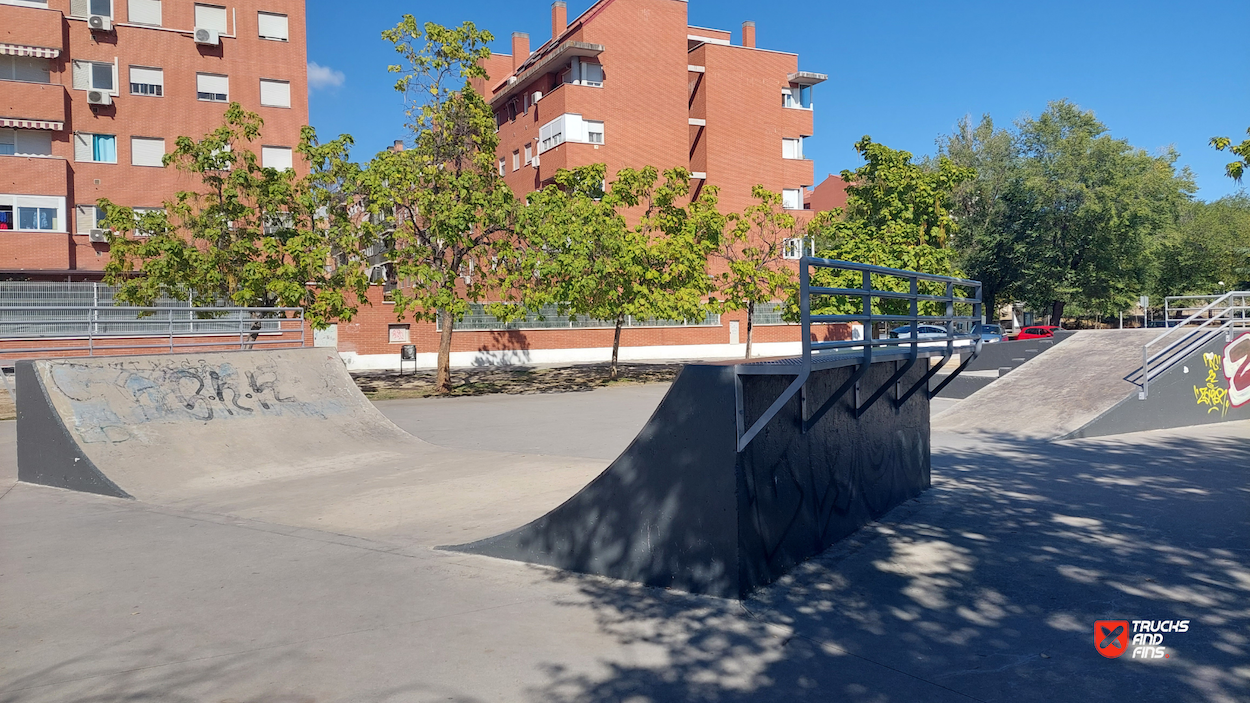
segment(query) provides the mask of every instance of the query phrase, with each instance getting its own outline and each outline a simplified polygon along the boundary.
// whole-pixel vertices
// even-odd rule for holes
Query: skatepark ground
[[[686,595],[512,562],[436,550],[410,533],[330,531],[16,483],[14,422],[0,422],[0,703],[128,701],[266,703],[457,701],[876,701],[1247,701],[1250,693],[1250,422],[1047,444],[1006,436],[933,435],[933,488],[744,602]],[[660,383],[572,394],[393,401],[378,406],[396,425],[448,451],[520,453],[562,468],[519,481],[501,464],[499,482],[515,487],[512,510],[542,514],[555,495],[575,493],[632,440],[667,389]],[[1103,659],[1091,645],[1093,622],[1100,619],[1191,620],[1190,632],[1167,636],[1168,660]],[[479,510],[473,494],[445,497],[440,514]]]

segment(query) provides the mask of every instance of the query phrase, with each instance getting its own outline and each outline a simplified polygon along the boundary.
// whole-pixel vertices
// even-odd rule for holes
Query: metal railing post
[[[863,314],[867,316],[867,321],[865,327],[864,363],[870,363],[872,354],[872,342],[874,341],[875,317],[873,310],[873,299],[872,292],[873,288],[871,271],[865,269],[862,273],[862,290],[866,293],[862,296]]]

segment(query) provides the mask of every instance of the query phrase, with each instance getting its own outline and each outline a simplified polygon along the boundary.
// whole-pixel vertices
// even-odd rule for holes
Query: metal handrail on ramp
[[[751,442],[805,386],[814,369],[858,365],[856,371],[819,409],[803,418],[803,431],[807,431],[865,376],[874,361],[898,360],[906,363],[864,403],[856,402],[856,417],[860,416],[910,371],[920,356],[922,348],[932,354],[940,347],[943,359],[927,371],[923,378],[895,401],[899,406],[923,388],[932,397],[959,375],[980,352],[983,338],[976,326],[985,322],[982,298],[982,284],[977,281],[830,259],[804,257],[799,261],[802,355],[795,359],[738,366],[737,420],[738,452],[744,451]],[[747,428],[746,422],[741,375],[795,375],[795,379],[758,419]],[[865,332],[863,340],[812,341],[812,324],[849,323],[860,322]],[[862,307],[858,314],[813,314],[811,300],[812,296],[858,298]],[[857,288],[841,288],[811,285],[813,268],[861,273],[861,285]],[[935,389],[927,390],[928,384],[953,356],[957,345],[971,349],[956,370]],[[874,328],[877,322],[910,323],[910,337],[893,338],[874,338]],[[874,300],[906,301],[909,307],[908,315],[874,313]],[[904,279],[909,283],[907,293],[874,288],[873,275]],[[945,303],[945,313],[941,315],[920,315],[921,302]],[[920,338],[918,329],[921,324],[944,327],[946,335]],[[921,294],[921,282],[944,284],[944,295]],[[956,305],[972,305],[972,315],[956,315]],[[956,295],[956,288],[970,288],[971,295]],[[960,325],[967,325],[968,332],[961,331]]]
[[[1211,300],[1205,306],[1198,308],[1187,318],[1173,325],[1168,320],[1168,329],[1143,346],[1143,362],[1138,374],[1140,389],[1138,400],[1148,400],[1151,380],[1179,363],[1213,337],[1223,333],[1230,342],[1233,329],[1250,328],[1250,291],[1233,291],[1220,296],[1183,296],[1175,299]]]

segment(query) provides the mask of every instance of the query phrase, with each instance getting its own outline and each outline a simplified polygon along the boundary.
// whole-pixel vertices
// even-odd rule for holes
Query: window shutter
[[[229,92],[229,84],[228,77],[224,76],[209,74],[197,74],[197,91],[204,93],[223,94],[228,96]]]
[[[84,18],[88,17],[90,12],[89,0],[71,0],[70,7],[70,13],[71,17]]]
[[[261,105],[264,106],[289,108],[291,105],[291,90],[290,83],[286,81],[281,81],[261,79],[260,86]]]
[[[196,28],[203,28],[215,30],[222,34],[227,34],[227,11],[225,7],[195,4],[195,24]]]
[[[156,69],[136,67],[132,66],[130,69],[130,83],[134,83],[163,86],[163,69]]]
[[[132,137],[131,142],[132,166],[163,167],[162,159],[165,154],[165,140],[158,138],[150,138]]]
[[[92,63],[83,61],[73,61],[73,88],[76,90],[91,90],[91,80]]]
[[[43,130],[16,130],[13,141],[16,155],[35,155],[52,156],[52,132]]]
[[[280,170],[293,169],[293,149],[285,147],[274,147],[264,146],[262,149],[262,164],[264,168],[272,168]]]
[[[162,7],[161,0],[129,0],[128,11],[128,18],[130,23],[142,24],[154,26],[162,26]]]
[[[96,222],[95,218],[96,214],[96,208],[92,205],[78,205],[76,208],[76,230],[78,234],[85,235],[90,233],[91,229],[95,228]]]
[[[287,15],[261,12],[258,15],[259,36],[266,39],[289,40],[289,24]]]
[[[74,150],[76,162],[94,162],[93,135],[81,133],[74,133]]]

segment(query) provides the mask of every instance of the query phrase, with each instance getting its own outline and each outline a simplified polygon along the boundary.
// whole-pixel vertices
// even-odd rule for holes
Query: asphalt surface
[[[1036,444],[1011,436],[934,435],[934,488],[743,603],[647,589],[527,565],[444,552],[386,533],[374,539],[170,506],[92,496],[16,483],[12,422],[0,428],[0,703],[162,701],[304,703],[376,701],[875,701],[1250,701],[1250,422],[1059,444]],[[582,394],[394,402],[379,407],[400,426],[446,448],[594,460],[605,465],[645,422],[662,389],[624,387]],[[1104,619],[1190,619],[1190,632],[1165,637],[1170,657],[1150,662],[1103,658],[1092,645],[1093,622]]]

